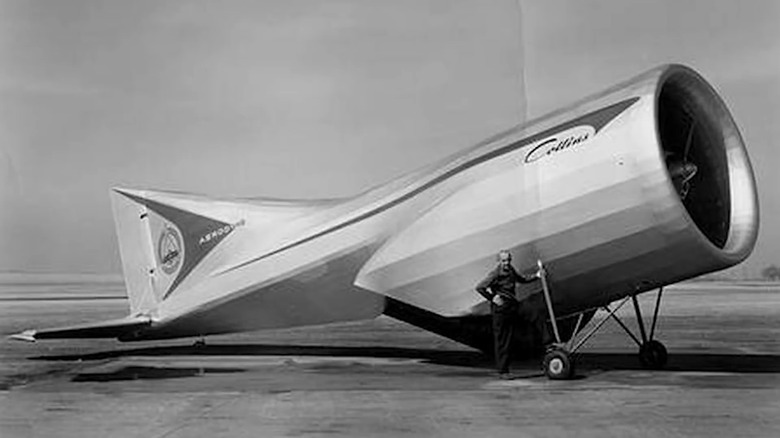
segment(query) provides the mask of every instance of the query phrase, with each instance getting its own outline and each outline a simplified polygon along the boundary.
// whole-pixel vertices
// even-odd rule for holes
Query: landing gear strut
[[[632,338],[639,346],[639,359],[642,366],[648,369],[662,369],[666,364],[668,356],[665,346],[660,342],[653,339],[654,334],[657,321],[657,317],[663,290],[661,287],[657,294],[656,303],[649,338],[646,332],[640,308],[635,294],[631,296],[633,303],[642,340],[641,344],[621,322],[621,325]]]
[[[639,347],[638,357],[641,365],[648,369],[662,369],[666,365],[668,356],[665,346],[660,342],[653,339],[663,290],[659,287],[649,337],[646,332],[640,308],[635,294],[625,297],[614,309],[607,305],[602,308],[608,314],[586,333],[580,337],[581,323],[586,312],[582,312],[578,315],[578,319],[569,341],[565,343],[562,342],[555,315],[546,271],[540,259],[537,263],[539,270],[539,277],[542,283],[545,301],[556,342],[547,352],[543,361],[543,370],[548,378],[554,380],[563,380],[572,378],[575,374],[575,353],[611,318],[616,321]],[[633,303],[641,339],[637,338],[625,324],[617,317],[616,313],[630,298]]]

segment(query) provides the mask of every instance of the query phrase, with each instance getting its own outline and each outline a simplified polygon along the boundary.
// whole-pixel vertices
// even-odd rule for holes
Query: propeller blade
[[[692,141],[692,138],[694,130],[696,124],[696,120],[694,119],[690,126],[688,136],[684,150],[683,157],[683,163],[688,163],[688,155]]]

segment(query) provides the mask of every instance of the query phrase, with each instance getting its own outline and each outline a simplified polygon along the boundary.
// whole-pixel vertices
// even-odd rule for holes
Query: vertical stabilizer
[[[154,292],[153,281],[153,271],[156,264],[153,253],[153,248],[150,229],[147,218],[149,213],[145,205],[136,203],[120,195],[117,191],[112,191],[111,196],[113,213],[120,251],[127,295],[130,305],[131,315],[150,310],[156,306],[159,301]]]
[[[112,204],[127,292],[132,314],[148,312],[173,293],[182,282],[211,250],[232,231],[235,225],[210,218],[176,207],[159,199],[163,194],[156,192],[133,191],[122,189],[114,189],[111,194]]]

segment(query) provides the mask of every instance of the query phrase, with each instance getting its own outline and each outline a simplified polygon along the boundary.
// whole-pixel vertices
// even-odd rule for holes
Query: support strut
[[[659,312],[662,295],[663,291],[663,287],[660,287],[657,294],[656,302],[654,312],[651,329],[650,334],[650,340],[653,339],[657,321],[657,317]]]
[[[607,322],[610,318],[615,317],[615,313],[627,302],[628,298],[627,296],[620,304],[611,310],[608,305],[602,308],[609,313],[586,334],[582,338],[575,346],[571,351],[573,353],[577,351],[581,347]],[[574,335],[578,333],[574,332],[576,333],[571,337],[574,339]],[[615,320],[620,321],[619,318]]]
[[[542,283],[545,301],[556,341],[559,345],[562,343],[552,302],[552,299],[547,279],[547,273],[541,260],[537,260],[537,264],[539,271],[539,277]]]
[[[636,294],[630,296],[631,297],[635,311],[636,319],[637,319],[637,323],[642,341],[642,343],[646,343],[648,341],[642,316],[641,310],[639,306]]]
[[[579,336],[584,315],[587,311],[580,312],[571,337],[564,345],[562,341],[554,309],[552,296],[548,274],[541,260],[537,260],[538,276],[542,284],[544,298],[556,342],[553,349],[548,351],[544,359],[543,365],[545,373],[550,379],[570,379],[574,374],[574,363],[573,356],[609,319],[613,319],[630,337],[639,347],[639,358],[642,365],[648,368],[657,369],[663,368],[667,359],[667,353],[665,347],[659,342],[654,340],[663,289],[659,288],[656,299],[650,331],[648,336],[636,294],[626,296],[616,307],[612,308],[608,305],[601,307],[608,314],[583,335]],[[632,299],[641,341],[615,313],[630,299]]]
[[[616,322],[625,332],[637,345],[641,347],[642,343],[624,323],[614,314],[610,314],[609,316],[616,321]],[[623,302],[624,303],[631,297],[626,297]]]

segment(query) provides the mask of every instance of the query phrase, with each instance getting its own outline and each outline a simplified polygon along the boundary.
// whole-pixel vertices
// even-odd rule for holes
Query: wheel
[[[667,351],[664,345],[659,341],[651,340],[642,345],[639,351],[639,359],[642,366],[648,369],[662,369],[666,365],[668,357]]]
[[[574,364],[569,353],[563,350],[553,350],[545,355],[543,363],[544,372],[547,377],[552,380],[561,380],[570,379],[574,374]]]

